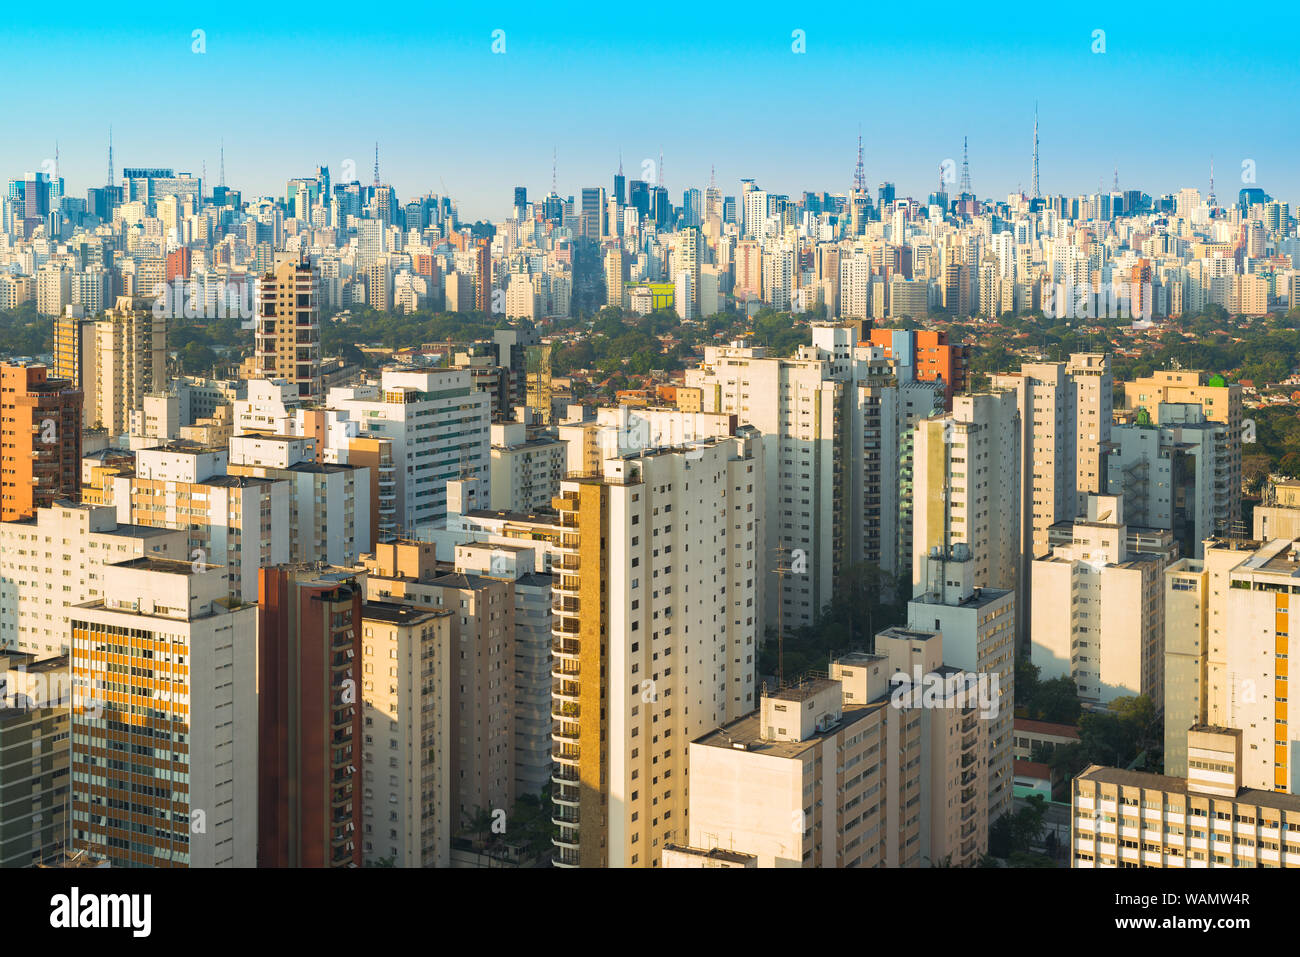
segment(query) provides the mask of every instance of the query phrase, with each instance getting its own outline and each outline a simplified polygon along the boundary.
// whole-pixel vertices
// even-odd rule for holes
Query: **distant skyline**
[[[1300,126],[1291,115],[1300,87],[1300,66],[1263,38],[1296,35],[1300,12],[1283,4],[1252,6],[1249,21],[1181,6],[1177,18],[1110,2],[1083,13],[1028,4],[992,11],[977,7],[887,9],[853,6],[819,11],[756,6],[747,13],[679,4],[459,9],[410,4],[271,9],[239,1],[133,11],[130,22],[86,31],[103,14],[89,4],[73,4],[57,18],[6,25],[0,38],[0,71],[11,94],[10,128],[0,144],[0,176],[41,169],[59,143],[60,169],[73,196],[105,181],[109,124],[113,126],[115,167],[167,166],[218,180],[219,147],[224,138],[226,181],[249,196],[282,195],[286,181],[327,164],[336,183],[349,159],[363,184],[371,181],[374,143],[380,142],[381,176],[404,200],[433,191],[454,198],[464,220],[500,219],[509,214],[513,186],[526,186],[531,200],[550,191],[552,148],[556,149],[560,194],[578,196],[583,186],[609,186],[621,153],[629,181],[664,150],[664,183],[676,204],[684,188],[707,186],[712,164],[724,194],[736,194],[742,177],[778,194],[850,190],[861,126],[868,184],[893,181],[899,194],[923,198],[936,188],[940,163],[951,158],[960,177],[962,137],[969,137],[973,190],[984,199],[1030,190],[1034,102],[1039,101],[1041,187],[1044,195],[1092,193],[1113,183],[1157,195],[1190,186],[1208,192],[1212,156],[1219,202],[1230,202],[1244,185],[1258,186],[1282,201],[1300,201]],[[1242,163],[1253,160],[1256,182],[1242,184]],[[803,30],[806,53],[792,53],[794,30]],[[1095,30],[1105,30],[1105,52],[1093,53]],[[192,53],[194,30],[203,30],[204,53]]]

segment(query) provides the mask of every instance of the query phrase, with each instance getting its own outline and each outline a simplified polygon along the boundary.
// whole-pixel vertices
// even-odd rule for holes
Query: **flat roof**
[[[740,864],[745,864],[757,859],[755,855],[718,848],[703,849],[684,845],[668,844],[663,847],[664,852],[672,851],[699,857],[727,861]]]
[[[207,569],[218,568],[225,569],[224,565],[207,564],[199,563],[197,571],[194,563],[187,561],[142,556],[120,562],[112,563],[111,567],[124,567],[128,568],[187,575],[206,572]]]
[[[362,618],[404,625],[415,624],[433,618],[450,616],[450,610],[438,609],[381,601],[365,601],[362,606]]]
[[[728,750],[739,750],[787,759],[796,758],[811,748],[818,747],[826,737],[838,733],[842,728],[872,716],[882,709],[890,706],[887,698],[865,705],[843,706],[841,720],[823,732],[816,732],[801,741],[781,741],[764,739],[761,734],[761,715],[757,710],[696,739],[691,743]]]
[[[811,678],[796,685],[790,686],[766,693],[765,697],[778,700],[797,701],[804,701],[840,682],[827,678]]]
[[[1247,804],[1300,814],[1300,795],[1246,788],[1241,789],[1231,798],[1206,792],[1190,790],[1186,778],[1166,776],[1152,773],[1092,765],[1083,771],[1076,779],[1094,781],[1098,783],[1146,789],[1222,801],[1230,800],[1240,804]]]

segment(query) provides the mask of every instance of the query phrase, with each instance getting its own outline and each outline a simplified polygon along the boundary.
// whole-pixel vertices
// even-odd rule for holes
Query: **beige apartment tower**
[[[603,475],[564,481],[553,506],[559,511],[560,543],[552,570],[556,578],[553,593],[553,819],[559,827],[554,862],[559,867],[658,867],[663,847],[687,840],[687,749],[693,739],[754,709],[759,581],[769,566],[755,543],[761,518],[762,449],[751,429],[741,437],[703,440],[686,449],[652,449],[605,460]]]
[[[258,301],[255,334],[255,365],[257,378],[283,379],[296,385],[298,396],[308,399],[319,399],[322,395],[319,295],[319,279],[317,271],[309,263],[287,260],[280,263],[273,272],[263,276],[258,285]]]

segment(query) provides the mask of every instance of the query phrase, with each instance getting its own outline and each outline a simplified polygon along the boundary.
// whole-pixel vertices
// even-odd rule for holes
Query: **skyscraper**
[[[308,262],[287,260],[262,277],[258,285],[255,339],[256,377],[283,379],[294,383],[301,397],[316,399],[322,396],[319,294],[319,273]]]
[[[256,865],[258,728],[256,608],[231,599],[224,566],[142,557],[103,568],[103,596],[70,609],[73,681],[79,688],[72,715],[72,847],[117,867],[252,867]]]
[[[704,440],[687,449],[648,449],[605,460],[600,476],[564,481],[556,501],[561,532],[553,605],[554,665],[554,818],[559,824],[554,863],[562,867],[653,867],[668,843],[687,841],[687,749],[692,739],[754,709],[760,587],[767,565],[758,542],[762,451],[751,431],[746,437]]]
[[[258,724],[260,732],[257,799],[258,867],[344,867],[361,865],[361,762],[362,720],[359,691],[363,587],[352,573],[314,563],[261,569],[258,615]]]
[[[0,520],[9,521],[32,517],[38,507],[51,504],[61,498],[76,499],[80,488],[80,465],[82,441],[82,392],[66,379],[48,378],[46,366],[0,364]]]

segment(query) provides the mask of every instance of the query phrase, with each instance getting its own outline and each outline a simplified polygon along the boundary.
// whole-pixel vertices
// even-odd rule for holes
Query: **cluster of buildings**
[[[1158,197],[1120,188],[1074,197],[1013,194],[1001,201],[979,199],[966,181],[950,195],[946,182],[924,200],[898,196],[891,182],[869,190],[861,166],[848,193],[777,194],[745,179],[738,194],[725,195],[717,184],[685,190],[676,206],[663,184],[615,175],[611,185],[529,199],[526,187],[515,187],[509,217],[497,224],[463,224],[450,198],[432,194],[404,201],[380,179],[377,150],[374,183],[333,182],[329,168],[287,181],[283,195],[247,199],[237,190],[168,168],[113,168],[110,143],[108,181],[82,198],[67,195],[57,168],[12,179],[0,203],[0,310],[32,301],[42,316],[96,316],[123,297],[159,299],[172,314],[251,317],[258,282],[284,258],[310,259],[317,269],[320,305],[331,312],[362,305],[388,313],[430,309],[542,321],[609,304],[640,314],[671,308],[684,320],[762,308],[862,319],[1046,313],[1064,317],[1194,315],[1215,304],[1234,314],[1257,315],[1299,302],[1296,221],[1288,205],[1251,186],[1227,204],[1192,187]]]
[[[122,866],[452,866],[483,831],[522,843],[511,822],[518,798],[545,795],[556,867],[972,866],[986,853],[991,825],[1014,806],[1016,656],[1072,683],[1087,708],[1144,693],[1166,717],[1166,776],[1092,767],[1075,781],[1074,863],[1290,863],[1278,833],[1300,819],[1300,779],[1286,713],[1287,595],[1300,586],[1300,494],[1280,485],[1246,532],[1241,506],[1242,388],[1206,372],[1171,370],[1117,383],[1105,352],[1028,362],[971,392],[967,350],[933,333],[871,327],[873,318],[976,309],[986,295],[1029,309],[1054,282],[1141,277],[1166,312],[1218,261],[1232,278],[1292,282],[1293,220],[1266,197],[1226,211],[1184,190],[1171,204],[1140,196],[916,204],[891,195],[775,197],[746,182],[739,199],[689,190],[680,210],[644,181],[531,204],[516,190],[514,218],[477,239],[437,196],[400,206],[390,186],[335,185],[326,169],[257,204],[169,170],[132,170],[79,206],[40,173],[16,182],[4,204],[0,283],[100,267],[110,278],[100,302],[45,297],[55,329],[53,362],[0,364],[0,751],[33,765],[31,795],[6,808],[0,861],[26,865],[73,853]],[[710,346],[661,405],[575,406],[551,386],[548,350],[532,321],[562,314],[603,275],[606,302],[641,312],[670,302],[686,320],[734,301],[833,314],[789,357],[742,340]],[[387,311],[425,306],[502,313],[516,322],[430,366],[390,365],[370,379],[321,356],[321,310],[359,302]],[[816,625],[841,584],[866,564],[885,571],[889,599],[911,582],[906,618],[808,675],[760,674],[759,653],[776,635]],[[177,377],[168,370],[169,280],[214,277],[218,299],[247,288],[253,349],[236,379]],[[1256,822],[1258,854],[1208,852],[1191,818],[1217,799]],[[1115,807],[1159,793],[1161,832],[1131,855]]]

